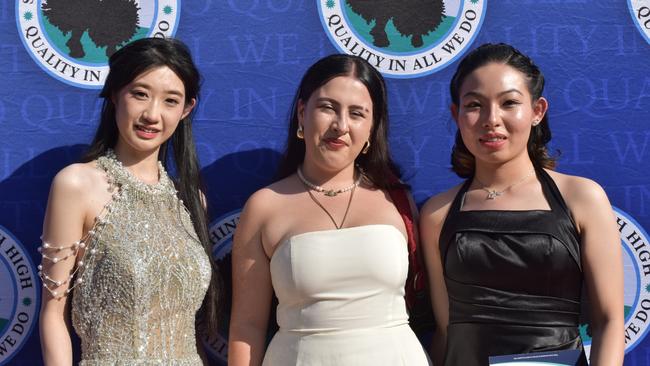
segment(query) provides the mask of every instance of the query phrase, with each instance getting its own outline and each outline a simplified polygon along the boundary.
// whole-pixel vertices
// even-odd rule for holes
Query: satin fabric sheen
[[[536,173],[551,210],[507,211],[462,211],[462,202],[472,180],[467,181],[456,196],[443,226],[439,242],[450,306],[447,349],[445,365],[481,366],[488,365],[488,356],[583,348],[578,328],[582,287],[582,274],[580,258],[580,239],[565,202],[551,177],[541,168]],[[580,363],[586,365],[584,351]]]

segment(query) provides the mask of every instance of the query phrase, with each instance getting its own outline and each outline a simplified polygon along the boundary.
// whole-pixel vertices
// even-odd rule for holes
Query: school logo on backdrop
[[[423,76],[440,70],[461,56],[468,48],[478,33],[485,15],[487,0],[321,0],[317,0],[321,21],[332,43],[342,52],[359,56],[367,60],[387,77],[406,78]]]
[[[74,86],[85,88],[101,88],[108,72],[107,60],[115,51],[131,41],[146,37],[170,37],[175,34],[180,12],[180,0],[16,0],[16,17],[20,35],[24,45],[35,62],[49,74],[59,80]]]
[[[625,335],[626,353],[630,351],[642,341],[650,329],[650,238],[645,231],[631,216],[619,209],[615,209],[618,226],[623,247],[624,269],[624,275]]]
[[[618,208],[614,208],[623,249],[624,285],[625,343],[625,352],[628,353],[641,343],[650,330],[650,238],[642,227],[629,215]],[[580,328],[586,351],[591,347],[591,333],[588,325],[583,324]]]
[[[212,245],[212,254],[224,287],[221,296],[223,302],[222,306],[223,310],[220,315],[218,323],[218,331],[209,335],[203,327],[199,330],[205,347],[213,360],[217,361],[217,364],[224,366],[227,365],[228,348],[228,335],[230,312],[230,302],[232,294],[231,287],[231,255],[233,235],[239,221],[241,210],[236,210],[228,213],[215,220],[210,226],[209,230],[210,238]]]
[[[649,44],[650,42],[650,0],[628,0],[628,6],[636,26]]]
[[[40,302],[40,286],[35,274],[37,273],[28,253],[19,241],[14,238],[4,227],[0,226],[0,365],[6,365],[17,354],[29,337],[37,320],[38,309]]]

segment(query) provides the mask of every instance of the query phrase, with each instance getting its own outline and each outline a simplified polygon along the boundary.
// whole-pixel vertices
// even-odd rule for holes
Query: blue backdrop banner
[[[98,91],[107,73],[107,57],[126,41],[147,36],[175,36],[188,44],[204,78],[194,126],[210,209],[213,253],[228,287],[230,276],[230,247],[241,208],[250,194],[272,181],[286,136],[289,108],[301,74],[316,60],[331,53],[344,52],[363,56],[388,78],[391,147],[418,204],[460,181],[450,170],[450,152],[456,129],[449,112],[449,80],[462,55],[484,42],[508,42],[533,58],[545,74],[550,123],[553,133],[552,150],[561,152],[558,171],[591,178],[603,186],[616,210],[624,254],[625,284],[625,311],[626,366],[650,365],[650,236],[650,120],[650,0],[475,0],[377,1],[371,10],[352,0],[127,0],[104,1],[8,0],[0,2],[0,299],[0,365],[38,365],[42,363],[37,323],[40,303],[40,283],[36,274],[40,256],[37,252],[49,187],[54,175],[66,165],[78,159],[93,136],[99,117]],[[226,365],[229,298],[219,334],[202,334],[214,365]],[[580,326],[585,344],[590,345],[588,325]],[[412,14],[427,14],[426,19],[412,19]],[[423,11],[408,6],[426,6]]]

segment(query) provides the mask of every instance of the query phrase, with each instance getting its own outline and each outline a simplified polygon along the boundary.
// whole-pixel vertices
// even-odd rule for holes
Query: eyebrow
[[[498,95],[499,96],[500,96],[514,92],[519,94],[523,96],[523,93],[517,89],[515,88],[513,88],[508,90],[500,92]],[[477,96],[479,97],[484,96],[481,93],[473,91],[469,91],[463,95],[463,98],[469,96]]]
[[[176,89],[170,89],[163,91],[167,94],[169,94],[176,95],[180,97],[184,97],[184,94],[180,91]],[[142,87],[146,89],[151,89],[151,86],[148,84],[141,82],[135,82],[133,85],[133,87]]]
[[[317,102],[321,102],[324,101],[329,102],[336,105],[340,105],[341,104],[337,101],[331,98],[324,97],[320,97],[316,99]],[[368,112],[371,110],[367,108],[368,107],[357,105],[351,105],[350,108],[353,109],[360,109],[365,111]]]

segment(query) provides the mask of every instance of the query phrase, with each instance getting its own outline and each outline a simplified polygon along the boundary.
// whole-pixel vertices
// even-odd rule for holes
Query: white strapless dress
[[[263,366],[352,366],[401,366],[428,366],[430,362],[417,338],[408,325],[408,317],[404,297],[404,288],[408,270],[407,243],[402,233],[392,225],[368,225],[344,229],[310,232],[294,236],[279,245],[271,259],[270,266],[273,287],[278,298],[277,319],[280,328],[271,341],[264,358]]]

